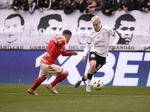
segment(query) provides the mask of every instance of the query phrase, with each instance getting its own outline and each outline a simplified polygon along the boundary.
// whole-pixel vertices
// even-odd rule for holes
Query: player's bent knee
[[[66,70],[65,76],[67,77],[69,74],[68,70],[67,72]]]
[[[61,74],[61,75],[65,75],[67,77],[69,74],[70,73],[66,70],[64,68]]]
[[[62,70],[60,74],[63,75],[67,72],[67,70],[63,68],[62,69]]]

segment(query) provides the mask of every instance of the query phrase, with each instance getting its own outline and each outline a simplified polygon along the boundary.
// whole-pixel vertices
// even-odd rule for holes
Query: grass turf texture
[[[105,86],[102,90],[98,91],[93,89],[91,93],[86,93],[85,88],[85,86],[81,86],[75,89],[73,85],[57,85],[56,88],[60,94],[56,95],[52,94],[48,89],[46,89],[45,85],[41,85],[37,90],[38,95],[40,96],[35,96],[31,95],[26,92],[27,90],[31,85],[21,84],[0,84],[0,112],[150,112],[150,87],[121,87]]]

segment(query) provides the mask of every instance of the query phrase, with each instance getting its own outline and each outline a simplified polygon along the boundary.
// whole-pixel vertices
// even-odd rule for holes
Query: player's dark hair
[[[23,18],[20,14],[12,14],[8,16],[5,20],[6,22],[7,19],[11,19],[15,17],[19,17],[21,21],[21,25],[24,25],[25,22]]]
[[[47,15],[41,18],[37,27],[38,31],[41,27],[42,28],[46,29],[49,25],[50,26],[48,22],[50,22],[48,21],[53,19],[59,22],[63,22],[62,21],[61,15],[57,14],[50,14],[52,15]]]
[[[72,32],[70,30],[66,29],[65,31],[64,29],[62,34],[67,34],[72,35]]]
[[[125,15],[121,15],[116,21],[115,24],[115,28],[113,29],[118,29],[120,27],[121,23],[121,21],[134,21],[135,22],[136,21],[134,17],[130,14],[123,14]]]
[[[91,21],[91,18],[95,15],[91,14],[85,14],[81,15],[78,19],[78,26],[79,28],[79,24],[80,20],[89,21]]]

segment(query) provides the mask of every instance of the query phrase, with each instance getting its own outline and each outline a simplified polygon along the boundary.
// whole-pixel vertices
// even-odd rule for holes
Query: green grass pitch
[[[86,93],[85,88],[85,86],[80,86],[76,88],[75,89],[73,85],[57,85],[56,88],[60,94],[56,95],[52,94],[48,89],[46,89],[45,85],[40,85],[38,89],[37,90],[38,96],[34,96],[29,94],[25,91],[32,85],[26,84],[0,84],[0,112],[150,112],[150,87],[124,87],[106,86],[101,90],[98,91],[93,89],[91,93]]]

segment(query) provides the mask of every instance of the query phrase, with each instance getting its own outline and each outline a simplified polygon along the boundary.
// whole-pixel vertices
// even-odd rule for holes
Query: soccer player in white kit
[[[80,78],[74,86],[76,88],[80,85],[82,81],[86,81],[87,80],[86,90],[87,92],[91,92],[91,80],[93,75],[105,64],[106,58],[108,54],[109,48],[109,40],[112,35],[114,38],[113,42],[111,46],[111,49],[114,50],[118,41],[119,41],[119,36],[114,30],[107,26],[102,25],[100,20],[99,16],[95,15],[96,16],[93,16],[91,20],[93,25],[94,30],[92,31],[87,40],[86,47],[85,47],[82,59],[82,61],[85,61],[86,59],[86,55],[90,50],[89,61],[90,66],[87,72],[84,76]]]

